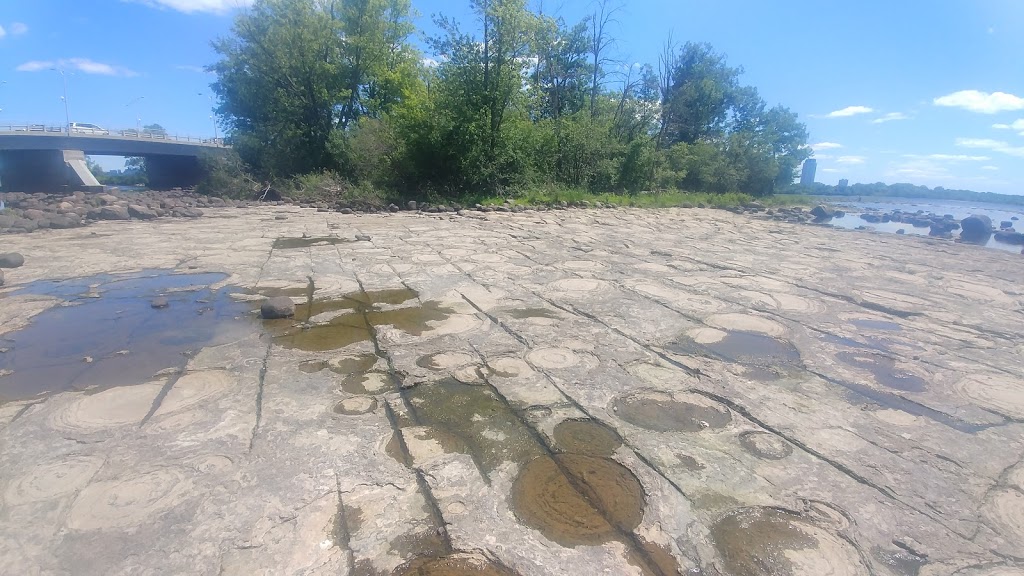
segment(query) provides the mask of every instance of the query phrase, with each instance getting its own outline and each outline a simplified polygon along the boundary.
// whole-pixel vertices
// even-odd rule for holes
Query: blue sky
[[[746,71],[742,81],[757,87],[766,100],[791,107],[807,123],[818,160],[818,182],[901,182],[1018,194],[1024,193],[1024,0],[848,1],[844,2],[784,1],[629,0],[616,18],[617,58],[626,66],[635,62],[654,62],[670,32],[677,41],[708,41]],[[65,123],[59,67],[66,71],[71,119],[121,129],[156,122],[176,133],[212,137],[208,76],[200,68],[216,58],[208,42],[229,31],[233,12],[247,0],[140,0],[134,1],[6,0],[0,9],[0,123]],[[468,21],[468,1],[413,0],[423,31],[433,31],[429,16],[439,11]],[[574,22],[593,9],[590,0],[544,1],[545,10]]]

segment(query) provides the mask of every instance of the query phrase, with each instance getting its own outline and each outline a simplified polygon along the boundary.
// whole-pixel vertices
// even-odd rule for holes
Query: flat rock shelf
[[[775,221],[715,210],[589,210],[351,215],[293,206],[206,207],[202,219],[121,220],[5,237],[3,251],[23,253],[25,265],[5,271],[0,302],[0,574],[325,574],[361,576],[420,574],[530,576],[569,574],[753,576],[761,575],[1022,576],[1024,564],[1024,267],[1018,255],[917,237],[883,236]],[[263,320],[259,309],[267,298],[291,298],[295,316]]]

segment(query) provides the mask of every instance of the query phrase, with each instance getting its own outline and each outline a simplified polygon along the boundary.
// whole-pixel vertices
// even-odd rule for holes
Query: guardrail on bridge
[[[222,138],[206,138],[166,133],[158,131],[130,129],[118,130],[71,129],[70,134],[66,126],[50,126],[42,124],[9,124],[0,126],[0,134],[36,134],[61,135],[75,137],[94,137],[189,143],[200,144],[210,146],[226,147]]]

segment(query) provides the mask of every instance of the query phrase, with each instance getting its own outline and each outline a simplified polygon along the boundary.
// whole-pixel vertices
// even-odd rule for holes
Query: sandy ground
[[[0,402],[0,574],[472,574],[937,575],[1024,576],[1024,492],[1024,260],[1017,255],[925,239],[783,224],[711,210],[612,210],[458,216],[350,216],[284,207],[213,210],[199,220],[102,223],[82,229],[4,237],[1,252],[21,251],[27,264],[7,272],[0,294],[0,349],[18,353],[18,333],[54,311],[62,299],[16,292],[30,282],[157,269],[229,274],[219,285],[294,296],[301,317],[269,325],[254,319],[228,342],[191,351],[182,370],[165,370],[131,385],[57,393]]]

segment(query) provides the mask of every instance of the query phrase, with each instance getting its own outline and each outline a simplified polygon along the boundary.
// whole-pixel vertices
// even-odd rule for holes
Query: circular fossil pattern
[[[334,406],[334,413],[345,415],[360,415],[372,412],[377,409],[377,399],[371,396],[356,396],[339,402]]]
[[[177,380],[163,399],[155,416],[159,416],[193,407],[225,392],[234,386],[237,382],[236,378],[229,372],[222,370],[207,370],[188,373],[182,376]]]
[[[498,254],[488,253],[482,253],[478,254],[475,254],[469,257],[470,260],[480,263],[500,263],[506,261],[506,258]]]
[[[767,432],[753,431],[748,431],[740,434],[739,441],[742,447],[751,454],[760,458],[770,460],[780,460],[790,455],[793,450],[792,446],[784,440],[776,435]]]
[[[968,377],[960,381],[956,386],[956,390],[963,396],[980,406],[1017,418],[1024,418],[1024,395],[1020,393],[1022,382],[1018,379],[1014,379],[1008,376],[992,374],[976,374]]]
[[[797,514],[770,507],[750,507],[732,510],[712,525],[710,531],[712,541],[719,554],[725,572],[733,576],[861,576],[869,573],[855,547],[844,539]]]
[[[474,356],[463,352],[440,352],[424,356],[419,358],[415,363],[420,367],[436,371],[449,370],[473,363],[475,360]]]
[[[775,321],[760,317],[746,314],[732,313],[713,315],[706,320],[707,324],[714,327],[727,330],[734,330],[757,333],[775,337],[781,337],[785,336],[787,331],[784,326]]]
[[[501,378],[521,378],[531,376],[533,372],[528,363],[519,358],[505,357],[486,361],[494,376]]]
[[[820,301],[785,293],[774,293],[773,297],[781,310],[790,312],[811,313],[822,313],[826,312],[826,307]]]
[[[564,348],[539,348],[530,352],[527,356],[528,361],[542,368],[551,369],[558,369],[567,368],[576,365],[579,361],[579,357],[571,350]]]
[[[79,530],[108,529],[121,529],[152,521],[154,516],[173,508],[183,500],[188,492],[190,484],[177,469],[159,469],[126,479],[118,479],[92,483],[83,489],[72,506],[67,523],[69,528]]]
[[[999,551],[1015,556],[1024,556],[1024,493],[1013,489],[1004,488],[993,491],[988,497],[982,512],[988,523],[996,532],[1002,541],[1002,545],[998,546]]]
[[[424,557],[414,559],[400,566],[393,571],[393,576],[516,576],[515,572],[478,554],[464,553],[456,553],[451,555],[440,557]]]
[[[694,394],[681,394],[677,395],[651,390],[646,390],[633,393],[614,400],[612,404],[612,411],[624,420],[639,427],[660,432],[676,431],[697,432],[707,429],[720,429],[729,424],[733,418],[728,408],[702,396]]]
[[[162,385],[154,383],[114,388],[93,394],[85,394],[54,415],[52,419],[53,426],[59,429],[78,431],[95,431],[113,427],[128,425],[138,425],[150,410],[155,399],[162,389]]]
[[[611,456],[622,444],[622,439],[615,430],[600,422],[590,419],[572,419],[563,421],[554,427],[553,435],[558,448],[565,452],[598,456]]]
[[[588,279],[576,278],[574,279],[565,279],[556,281],[550,284],[549,288],[556,291],[566,293],[585,293],[599,290],[606,286],[605,282],[593,279]]]
[[[25,475],[12,481],[4,493],[4,502],[11,506],[54,499],[74,492],[89,482],[102,465],[103,459],[83,456],[63,457],[60,462],[41,465],[34,468]]]
[[[523,523],[538,530],[547,538],[564,546],[595,545],[610,541],[621,531],[633,531],[642,520],[645,501],[643,489],[639,481],[631,471],[612,459],[576,454],[559,454],[554,456],[541,456],[529,462],[513,483],[511,498],[512,509]]]
[[[561,263],[560,267],[573,270],[582,270],[586,271],[599,270],[606,268],[606,265],[599,261],[583,260],[572,260]]]

